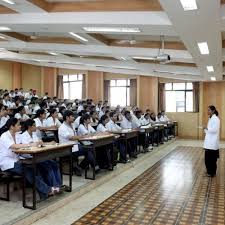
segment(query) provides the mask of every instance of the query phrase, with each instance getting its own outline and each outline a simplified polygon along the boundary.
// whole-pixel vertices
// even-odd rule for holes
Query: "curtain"
[[[108,101],[110,104],[110,80],[104,80],[104,101]]]
[[[83,74],[82,87],[82,99],[85,99],[86,97],[86,76],[87,75]]]
[[[193,82],[193,112],[199,112],[199,82]]]
[[[130,82],[130,106],[136,106],[137,104],[137,80],[135,79],[131,79]]]
[[[165,83],[159,83],[159,93],[158,106],[158,110],[161,111],[165,110]]]
[[[57,97],[60,99],[64,99],[64,95],[63,84],[63,76],[62,75],[58,75],[57,78]]]

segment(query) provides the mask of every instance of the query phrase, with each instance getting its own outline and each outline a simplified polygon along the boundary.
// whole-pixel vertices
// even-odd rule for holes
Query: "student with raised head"
[[[219,150],[220,130],[220,120],[218,116],[219,116],[217,109],[212,105],[211,104],[208,108],[208,114],[209,118],[208,122],[207,127],[204,127],[205,137],[204,143],[205,155],[205,164],[207,172],[208,177],[213,177],[216,175],[217,167],[217,160],[219,157]]]
[[[49,110],[49,116],[46,120],[46,126],[48,127],[52,127],[59,128],[61,125],[61,123],[58,118],[58,113],[56,109],[54,108],[53,108]]]
[[[89,115],[87,114],[86,114],[82,116],[80,120],[80,124],[78,128],[78,131],[77,132],[79,136],[91,134],[96,132],[96,130],[90,125],[91,123],[91,119]]]
[[[75,129],[77,129],[79,127],[80,123],[80,119],[84,114],[85,116],[86,111],[85,110],[81,110],[78,114],[78,116],[73,123],[74,130]]]
[[[86,159],[87,162],[91,164],[92,168],[94,165],[94,157],[92,152],[90,151],[84,151],[81,145],[78,145],[78,141],[80,137],[80,136],[77,135],[76,131],[73,126],[74,118],[74,114],[72,111],[68,110],[66,110],[63,115],[63,121],[64,121],[60,127],[59,126],[58,133],[59,139],[59,143],[70,143],[74,144],[73,149],[72,148],[74,156],[77,157],[85,155]],[[77,166],[75,166],[74,169],[76,175],[81,176],[81,169]],[[85,164],[84,161],[81,164],[86,166],[86,162]]]
[[[7,126],[8,130],[1,135],[0,142],[0,168],[2,171],[6,171],[15,173],[19,175],[23,175],[23,167],[18,155],[13,152],[14,149],[24,148],[33,146],[35,147],[40,143],[35,143],[21,144],[21,136],[19,133],[21,130],[21,126],[19,120],[15,118],[12,118],[7,121]],[[54,187],[49,186],[44,180],[42,176],[40,175],[35,175],[36,185],[39,194],[41,199],[46,198],[51,195],[53,195],[55,191]],[[33,184],[33,172],[32,168],[28,167],[25,167],[25,176],[29,183]]]
[[[122,120],[120,125],[122,128],[123,129],[132,129],[132,117],[130,112],[129,111],[125,111],[124,114],[123,120]]]
[[[99,119],[105,114],[106,110],[106,106],[102,106],[100,111],[99,114]]]
[[[0,129],[4,127],[6,123],[9,118],[7,117],[6,116],[7,113],[6,108],[3,104],[0,103]]]
[[[37,130],[36,133],[37,131],[37,135],[39,139],[42,139],[45,135],[44,131],[45,131],[47,126],[46,121],[46,113],[44,109],[39,109],[38,111],[37,109],[36,118],[34,119]]]
[[[54,187],[55,192],[59,192],[62,184],[61,177],[58,165],[57,164],[54,160],[46,160],[37,164],[40,171],[42,176],[43,176],[44,180],[49,186]],[[36,130],[35,121],[31,119],[29,119],[25,121],[24,126],[24,130],[20,138],[22,144],[34,144],[36,143],[38,145],[43,144],[42,140],[39,139],[36,134]]]
[[[20,122],[23,122],[31,118],[27,115],[26,116],[26,111],[24,106],[19,106],[16,111],[18,112],[15,114],[15,119],[16,117],[19,121],[20,119]]]
[[[107,132],[108,130],[106,126],[106,125],[109,121],[109,117],[107,115],[103,115],[99,121],[97,128],[97,132]]]
[[[9,107],[7,108],[12,108],[12,102],[11,104],[9,93],[5,93],[3,96],[3,105]]]

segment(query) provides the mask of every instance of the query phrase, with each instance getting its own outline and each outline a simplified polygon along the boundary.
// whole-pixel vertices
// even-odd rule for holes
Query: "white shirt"
[[[61,122],[57,119],[59,118],[55,118],[55,122],[53,119],[53,117],[48,117],[46,121],[46,126],[48,127],[55,126],[60,127],[61,126]]]
[[[22,115],[22,117],[20,113],[16,113],[14,117],[20,120],[20,119],[24,120],[22,121],[27,120],[31,118],[27,115],[25,114]]]
[[[59,143],[63,143],[74,144],[72,151],[75,152],[79,150],[78,147],[78,142],[76,141],[71,141],[70,138],[74,136],[76,136],[76,132],[74,128],[73,130],[73,127],[68,125],[66,122],[62,122],[64,123],[59,127],[58,131]]]
[[[104,125],[100,123],[97,127],[97,132],[106,132],[109,130],[105,127],[107,126],[104,126]]]
[[[105,113],[102,111],[100,111],[99,114],[99,119],[101,119],[101,118]]]
[[[0,128],[1,128],[5,125],[9,118],[7,117],[1,117],[0,120]]]
[[[75,120],[72,125],[74,128],[75,129],[77,129],[78,128],[80,124],[80,120],[81,116],[78,116]]]
[[[120,131],[123,129],[115,123],[110,119],[110,120],[106,125],[106,129],[109,131],[115,132]]]
[[[0,167],[2,171],[3,171],[14,168],[14,163],[18,161],[19,159],[18,155],[14,153],[10,147],[14,144],[18,144],[20,143],[20,135],[18,134],[16,134],[16,143],[15,142],[10,132],[8,131],[1,135],[0,142]]]
[[[26,113],[27,114],[32,114],[32,108],[28,108],[30,107],[27,105],[24,106]]]
[[[132,122],[127,120],[124,116],[123,119],[120,125],[123,129],[131,129],[132,127]]]
[[[205,137],[204,144],[204,148],[207,149],[213,150],[217,150],[219,149],[220,131],[220,120],[216,115],[212,115],[212,117],[208,120],[207,129],[204,130],[206,134]]]
[[[169,120],[169,118],[165,115],[160,117],[160,122],[168,122]]]
[[[36,133],[39,139],[40,138],[41,139],[42,138],[44,134],[42,130],[41,132],[38,128],[39,127],[47,127],[46,124],[46,120],[41,121],[39,118],[36,118],[34,119],[36,127],[37,128]]]
[[[12,108],[12,103],[9,101],[5,101],[3,98],[3,105],[9,107],[7,108]]]
[[[37,114],[36,113],[40,108],[40,106],[38,104],[34,106],[33,110],[33,114]]]
[[[83,106],[84,105],[79,105],[77,111],[78,113],[84,109]]]
[[[77,132],[79,136],[85,135],[88,134],[95,133],[96,131],[89,123],[87,127],[82,124],[80,124],[78,128],[78,131]]]
[[[142,126],[143,126],[147,125],[151,122],[144,117],[141,117],[139,120]]]
[[[24,131],[26,132],[22,133],[20,137],[22,145],[23,144],[27,144],[35,142],[40,141],[40,140],[37,136],[36,132],[33,132],[31,136],[28,132],[29,131]]]
[[[132,128],[137,128],[141,126],[142,125],[139,119],[133,114],[132,115]]]

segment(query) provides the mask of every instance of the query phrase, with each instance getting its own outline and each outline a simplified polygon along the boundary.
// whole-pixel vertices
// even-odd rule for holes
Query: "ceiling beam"
[[[116,11],[162,11],[162,8],[158,1],[158,0],[126,0],[120,1],[122,0],[107,1],[109,0],[96,1],[80,2],[82,1],[72,2],[55,2],[51,3],[44,0],[31,0],[30,2],[36,5],[46,11],[51,12],[97,12]]]
[[[13,10],[2,5],[0,5],[0,14],[16,14],[17,12]]]

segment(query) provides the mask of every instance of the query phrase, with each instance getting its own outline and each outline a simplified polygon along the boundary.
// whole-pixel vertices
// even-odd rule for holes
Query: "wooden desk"
[[[144,150],[146,150],[146,146],[147,147],[149,143],[148,144],[150,134],[151,136],[151,143],[153,147],[154,143],[154,127],[147,125],[146,126],[142,126],[138,129],[141,130],[138,132],[146,134],[145,135],[145,143]]]
[[[134,138],[136,138],[137,142],[136,147],[135,145],[135,150],[137,154],[138,137],[139,129],[124,129],[120,131],[112,132],[115,134],[120,135],[120,140],[124,140],[125,142],[125,150],[127,155],[128,144],[128,140]]]
[[[72,190],[72,177],[73,173],[72,156],[72,148],[73,144],[57,144],[55,145],[48,145],[40,148],[36,147],[26,148],[15,150],[13,151],[17,154],[29,154],[33,157],[28,159],[22,160],[23,166],[31,166],[33,172],[32,197],[32,206],[28,206],[26,202],[26,191],[25,184],[26,182],[24,174],[24,169],[23,172],[23,207],[35,210],[37,205],[36,194],[36,181],[37,167],[37,163],[43,162],[43,161],[66,156],[70,156],[69,179],[69,185],[67,189],[67,191],[71,192]]]
[[[158,147],[160,142],[161,143],[163,144],[164,142],[163,143],[164,137],[164,125],[162,124],[154,124],[151,126],[155,129],[154,130],[157,134],[157,145]],[[160,133],[162,135],[162,139],[161,142],[160,141]]]
[[[99,147],[105,146],[111,149],[111,160],[110,167],[111,165],[111,170],[113,170],[113,159],[114,161],[113,152],[113,146],[115,138],[115,136],[114,134],[106,133],[95,133],[97,134],[88,135],[84,136],[78,140],[81,142],[88,141],[92,143],[89,145],[82,144],[84,145],[82,145],[85,149],[93,151],[95,159],[92,177],[88,177],[87,174],[87,167],[85,170],[85,179],[90,179],[95,180],[96,173],[95,169],[96,155],[96,148]]]

